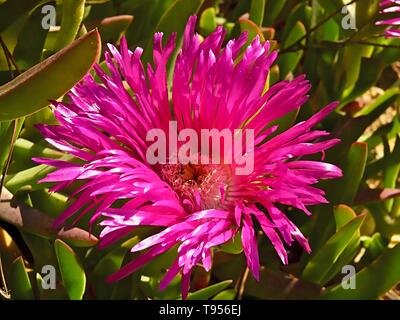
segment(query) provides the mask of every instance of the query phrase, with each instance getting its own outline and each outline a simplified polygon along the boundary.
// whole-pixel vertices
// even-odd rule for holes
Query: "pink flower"
[[[311,129],[336,107],[337,103],[330,104],[307,120],[299,123],[282,133],[271,137],[278,126],[266,127],[273,121],[302,106],[308,99],[307,93],[311,86],[304,76],[288,81],[279,82],[264,92],[268,72],[278,53],[270,51],[269,42],[263,43],[256,37],[241,56],[241,50],[247,39],[246,33],[223,46],[225,31],[220,27],[202,42],[195,32],[196,17],[192,16],[187,24],[182,47],[175,64],[170,97],[167,82],[167,66],[175,47],[175,34],[162,46],[162,32],[154,35],[153,65],[147,65],[147,72],[141,62],[142,49],[128,50],[126,39],[122,39],[119,51],[111,45],[105,57],[109,73],[105,73],[98,65],[95,69],[103,84],[96,83],[90,75],[70,91],[70,103],[55,103],[55,115],[61,125],[42,125],[38,128],[49,143],[78,158],[80,162],[40,159],[35,160],[58,168],[41,181],[58,183],[50,190],[56,191],[69,187],[73,182],[80,181],[80,186],[72,196],[77,198],[56,221],[57,228],[74,216],[74,222],[90,211],[94,212],[91,218],[91,223],[102,217],[100,225],[104,227],[100,236],[100,247],[105,247],[127,235],[139,226],[157,226],[165,229],[133,246],[132,252],[147,250],[137,258],[109,277],[109,281],[116,281],[129,275],[158,255],[178,245],[178,256],[161,282],[160,287],[164,289],[179,272],[182,276],[182,297],[188,296],[192,268],[200,263],[207,271],[211,269],[213,248],[229,241],[240,231],[247,264],[255,277],[259,279],[259,261],[254,221],[259,225],[271,242],[283,263],[289,263],[285,247],[296,239],[308,253],[311,247],[296,225],[278,208],[277,204],[292,206],[310,214],[306,206],[327,203],[323,191],[313,186],[320,180],[341,177],[341,170],[332,164],[303,158],[323,151],[339,143],[338,139],[327,138],[329,132]],[[175,120],[179,130],[189,128],[198,132],[202,129],[230,129],[244,128],[254,130],[256,147],[252,151],[246,150],[243,157],[254,156],[254,170],[248,175],[237,175],[233,169],[237,164],[148,164],[146,152],[150,144],[145,138],[150,129],[158,128],[167,131],[170,120]]]
[[[400,25],[400,0],[384,0],[379,3],[379,5],[384,8],[379,12],[382,14],[389,14],[398,13],[398,16],[393,18],[376,22],[377,25],[381,25],[398,26]],[[396,28],[390,28],[386,30],[385,31],[385,36],[388,37],[400,37],[400,30]]]

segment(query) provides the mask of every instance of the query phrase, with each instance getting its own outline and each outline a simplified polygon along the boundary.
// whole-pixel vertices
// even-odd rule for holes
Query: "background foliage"
[[[177,30],[179,40],[189,15],[199,15],[197,31],[205,37],[222,24],[228,31],[228,39],[247,29],[251,38],[258,34],[264,40],[270,40],[280,52],[278,61],[271,71],[268,85],[304,72],[313,85],[310,100],[298,113],[286,116],[279,121],[280,131],[306,118],[331,101],[340,100],[340,108],[320,125],[342,139],[342,143],[326,154],[326,160],[339,165],[344,171],[344,177],[336,181],[322,183],[331,204],[312,208],[313,215],[310,219],[290,208],[286,212],[310,239],[313,252],[309,256],[296,246],[289,249],[289,266],[282,266],[265,237],[258,238],[262,266],[260,282],[256,282],[248,273],[239,240],[214,251],[214,264],[210,274],[199,268],[194,271],[191,299],[357,299],[400,298],[395,286],[400,280],[400,186],[400,133],[399,112],[400,39],[384,39],[383,29],[374,25],[379,12],[377,0],[351,0],[356,29],[343,29],[343,0],[60,0],[56,1],[24,0],[0,0],[0,170],[4,187],[0,207],[0,282],[4,299],[178,299],[180,295],[180,279],[176,278],[164,292],[158,290],[159,281],[175,256],[172,250],[155,259],[133,275],[115,284],[105,283],[105,276],[117,270],[124,261],[132,258],[128,251],[133,244],[152,233],[152,229],[140,229],[123,242],[102,250],[95,249],[97,229],[90,238],[87,230],[87,221],[82,221],[73,229],[57,231],[51,228],[52,220],[67,207],[68,194],[49,193],[46,184],[38,185],[36,181],[50,172],[51,168],[33,163],[31,157],[65,158],[64,154],[51,148],[39,135],[34,127],[35,123],[55,123],[48,101],[61,98],[91,67],[94,62],[102,63],[101,43],[117,43],[124,33],[132,49],[139,45],[145,49],[144,59],[151,60],[152,36],[156,30],[168,34]],[[57,270],[57,289],[42,290],[43,265],[55,265]],[[42,7],[47,4],[56,6],[57,26],[47,30],[42,28]],[[341,284],[344,265],[353,265],[357,272],[355,290],[345,290]]]

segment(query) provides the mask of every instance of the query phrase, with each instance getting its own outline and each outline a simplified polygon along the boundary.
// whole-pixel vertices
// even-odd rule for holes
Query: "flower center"
[[[186,210],[192,212],[198,210],[221,208],[225,207],[224,200],[231,178],[229,166],[225,165],[205,164],[192,164],[166,164],[162,166],[161,173],[164,180],[169,183],[172,188],[177,192]]]

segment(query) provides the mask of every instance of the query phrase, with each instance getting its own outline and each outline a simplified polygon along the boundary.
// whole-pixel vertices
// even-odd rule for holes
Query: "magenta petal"
[[[247,264],[256,279],[259,280],[259,258],[258,254],[257,241],[255,235],[253,224],[249,215],[244,217],[242,232],[241,236],[244,250],[247,260]]]
[[[160,283],[160,290],[164,290],[170,283],[175,277],[179,272],[181,268],[180,268],[178,264],[178,260],[175,260],[173,264],[169,269]]]
[[[182,290],[182,298],[185,299],[187,298],[190,286],[190,278],[191,274],[190,272],[188,273],[183,273],[182,276],[181,286]]]
[[[136,259],[130,262],[124,266],[118,271],[111,275],[107,277],[107,281],[112,282],[114,282],[124,278],[128,276],[155,257],[171,248],[173,245],[173,243],[170,243],[166,245],[161,247],[155,247],[151,249],[147,252]]]
[[[256,210],[255,209],[253,213],[259,222],[262,229],[269,239],[273,245],[277,253],[281,260],[284,264],[288,264],[288,259],[286,251],[281,240],[279,236],[274,229],[273,225],[268,219],[265,215],[265,214],[260,211]]]
[[[290,245],[296,239],[308,253],[311,248],[297,226],[289,220],[282,206],[290,206],[311,215],[311,206],[328,202],[323,191],[316,186],[320,180],[340,177],[342,173],[338,167],[324,162],[325,151],[340,142],[326,131],[313,129],[338,106],[337,102],[330,104],[309,118],[276,135],[276,120],[301,107],[307,100],[311,86],[305,75],[279,82],[266,90],[265,84],[278,52],[272,51],[269,41],[262,42],[257,35],[246,48],[248,34],[243,32],[237,39],[225,39],[227,33],[221,25],[205,39],[195,33],[197,17],[191,15],[185,29],[181,48],[177,55],[172,74],[168,74],[176,44],[176,33],[166,39],[158,32],[154,35],[152,63],[142,64],[143,48],[130,50],[126,38],[122,36],[119,49],[110,43],[104,55],[106,68],[95,66],[96,80],[90,73],[68,93],[68,102],[52,101],[57,125],[38,125],[38,129],[46,141],[74,158],[71,162],[55,159],[32,159],[38,163],[54,167],[54,171],[39,182],[54,182],[49,191],[68,192],[70,205],[55,221],[56,228],[75,223],[89,214],[89,231],[96,222],[101,227],[99,248],[103,248],[122,240],[134,230],[147,226],[161,228],[130,248],[138,256],[107,279],[117,281],[131,274],[162,253],[175,247],[177,257],[160,283],[163,290],[177,275],[181,274],[182,297],[186,298],[189,292],[191,272],[200,265],[208,272],[212,266],[213,251],[240,233],[248,268],[258,280],[260,266],[254,221],[258,222],[284,264],[289,263],[284,244]],[[229,154],[251,165],[251,171],[243,175],[238,173],[240,163],[170,163],[178,152],[170,145],[168,150],[158,150],[161,154],[173,152],[163,160],[154,164],[148,157],[149,146],[154,146],[147,136],[154,129],[167,133],[165,139],[173,142],[176,134],[168,131],[176,122],[177,129],[191,129],[201,136],[202,130],[224,130],[239,137],[237,129],[254,130],[254,148],[249,148],[246,143],[250,138],[243,135],[235,148],[228,148]],[[398,11],[399,0],[386,0],[381,3],[383,14]],[[388,28],[385,35],[396,36],[399,30]],[[195,157],[200,159],[209,158],[202,149]],[[398,19],[382,21],[387,24],[398,24]],[[213,152],[223,152],[225,146],[221,146]],[[307,160],[311,156],[320,160]],[[184,145],[179,140],[176,147]]]

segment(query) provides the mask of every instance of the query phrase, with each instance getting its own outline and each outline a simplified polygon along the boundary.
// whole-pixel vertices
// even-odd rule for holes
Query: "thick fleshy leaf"
[[[386,103],[391,104],[394,100],[400,93],[400,89],[397,87],[389,89],[385,91],[385,93],[380,96],[372,103],[368,105],[363,108],[358,112],[355,115],[355,117],[364,116],[368,115],[382,105]]]
[[[267,0],[265,7],[265,12],[264,25],[269,26],[273,25],[276,19],[277,19],[284,8],[287,2],[287,0],[276,1],[274,0]]]
[[[208,36],[210,34],[215,30],[217,26],[216,17],[216,11],[214,7],[210,7],[206,9],[205,9],[201,15],[200,18],[199,22],[199,26],[201,31],[204,36]]]
[[[264,16],[266,0],[253,0],[251,1],[250,14],[250,20],[251,20],[259,26],[262,26],[264,18]]]
[[[386,188],[396,188],[400,170],[400,139],[397,135],[394,147],[392,152],[389,144],[387,140],[384,141],[385,158],[383,165],[383,186]],[[392,209],[393,203],[393,199],[388,199],[385,203],[385,208],[390,212]]]
[[[256,36],[259,36],[261,41],[265,41],[263,34],[262,29],[255,23],[249,19],[247,14],[239,18],[239,20],[240,28],[241,32],[247,32],[248,34],[248,38],[246,43],[245,46],[249,46],[253,40]]]
[[[14,159],[18,159],[18,161],[29,161],[31,164],[31,160],[33,157],[42,158],[59,158],[64,155],[64,154],[57,150],[47,147],[45,147],[37,143],[21,138],[16,140],[14,146],[13,155]]]
[[[29,192],[29,194],[33,207],[54,218],[58,217],[63,212],[69,207],[68,197],[56,192],[49,192],[48,189],[42,189],[38,190]]]
[[[332,183],[332,187],[328,190],[331,191],[331,199],[337,203],[352,204],[358,191],[360,184],[362,178],[364,174],[367,159],[368,151],[368,147],[366,143],[357,142],[352,144],[346,158],[345,162],[341,166],[344,173],[343,178]]]
[[[86,285],[86,276],[82,266],[72,248],[62,241],[57,239],[54,244],[55,250],[62,279],[63,283],[68,295],[71,300],[81,300],[84,294]]]
[[[23,119],[20,119],[16,122],[12,121],[8,121],[0,122],[0,139],[1,143],[0,154],[0,176],[1,176],[9,154],[11,145],[11,140],[15,140],[19,134],[21,130],[24,123]]]
[[[154,32],[163,32],[167,36],[171,35],[175,31],[179,37],[183,35],[184,28],[187,20],[189,16],[195,14],[200,8],[204,1],[205,0],[193,0],[189,2],[184,0],[175,0],[162,15],[155,28]],[[148,43],[147,47],[144,52],[145,60],[150,61],[152,51],[153,43],[152,39]],[[178,44],[181,38],[176,39]]]
[[[281,78],[285,78],[288,74],[294,70],[300,61],[303,54],[303,50],[298,50],[294,52],[287,52],[284,54],[280,55],[278,59],[278,63],[280,68],[280,72]],[[306,35],[306,29],[304,25],[301,21],[297,21],[293,28],[286,39],[284,40],[283,45],[283,49],[287,48],[291,46],[302,38]]]
[[[60,238],[74,246],[83,247],[89,247],[95,245],[97,242],[97,238],[86,231],[78,228],[65,229],[57,230],[53,228],[54,219],[38,210],[30,207],[21,201],[13,200],[12,207],[10,202],[12,197],[12,195],[3,188],[2,197],[3,202],[0,203],[0,219],[26,231],[49,239]]]
[[[361,61],[361,65],[359,74],[363,75],[358,79],[350,95],[346,96],[341,99],[341,107],[355,100],[377,82],[385,66],[379,59],[373,58],[367,59],[362,57]]]
[[[337,163],[343,163],[344,159],[348,156],[348,149],[352,147],[354,141],[358,141],[362,142],[360,138],[367,128],[371,126],[393,103],[398,96],[394,95],[389,99],[384,99],[370,111],[368,115],[356,117],[357,118],[349,117],[342,117],[337,120],[337,129],[333,132],[335,136],[341,139],[341,143],[337,146],[327,151],[327,157]],[[381,136],[378,137],[378,143],[375,143],[370,146],[370,142],[368,140],[368,147],[372,148],[381,142]],[[361,71],[364,76],[359,79],[364,79],[369,76]],[[375,62],[371,62],[371,66],[375,65]],[[332,183],[332,185],[340,182],[339,181]],[[369,83],[368,89],[371,85]],[[365,88],[363,92],[368,88]],[[342,100],[342,106],[344,105]]]
[[[317,4],[323,7],[327,14],[332,13],[336,11],[341,8],[342,8],[343,4],[343,1],[341,0],[333,0],[328,2],[323,0],[321,1],[317,1]]]
[[[143,299],[147,298],[142,294],[141,282],[141,276],[140,272],[137,272],[121,280],[116,283],[111,293],[111,299],[115,300],[128,299],[136,299],[134,298]],[[130,258],[130,253],[128,252],[125,256],[123,260],[123,264],[128,262]]]
[[[98,59],[100,51],[100,39],[97,30],[88,33],[67,47],[40,63],[36,65],[13,80],[6,84],[0,87],[0,121],[15,119],[35,112],[47,106],[50,100],[55,100],[64,94],[84,76]],[[46,91],[41,89],[46,87]]]
[[[73,42],[78,33],[80,27],[83,19],[85,7],[85,0],[63,0],[63,6],[62,19],[61,23],[60,30],[57,35],[57,39],[55,43],[54,51],[60,50],[68,45]]]
[[[331,281],[331,280],[336,278],[342,276],[343,267],[350,264],[354,264],[353,260],[357,254],[360,246],[360,231],[357,231],[346,247],[342,253],[333,265],[329,267],[329,269],[324,278],[321,282],[325,285]]]
[[[89,280],[92,285],[96,295],[96,299],[110,299],[113,293],[113,289],[119,284],[112,284],[103,280],[109,275],[117,271],[121,266],[125,256],[130,248],[137,243],[139,240],[138,236],[128,240],[114,249],[108,253],[97,262],[93,270],[93,273],[89,279]]]
[[[144,0],[146,1],[137,1],[133,2],[129,1],[125,1],[124,6],[125,12],[134,15],[135,18],[128,30],[126,35],[128,42],[132,49],[139,45],[143,48],[147,47],[148,42],[152,42],[152,38],[155,31],[155,27],[160,20],[163,14],[167,11],[169,7],[173,5],[176,0],[150,1]]]
[[[187,300],[205,300],[209,299],[229,286],[232,282],[232,280],[226,280],[212,285],[208,287],[189,294],[187,298]]]
[[[356,217],[356,214],[353,209],[345,205],[337,205],[339,206],[335,206],[333,210],[335,218],[336,224],[336,231],[337,231]]]
[[[376,299],[388,291],[400,281],[400,244],[389,250],[383,255],[377,259],[372,263],[357,273],[355,277],[356,288],[349,290],[344,289],[341,284],[340,284],[328,289],[322,294],[321,299],[357,300],[365,300]]]
[[[86,0],[86,4],[90,5],[95,4],[101,4],[111,1],[109,0]]]
[[[227,289],[229,290],[225,290],[219,293],[212,298],[212,300],[234,300],[237,294],[237,291],[233,289]]]
[[[54,168],[46,165],[37,165],[37,166],[22,170],[15,173],[11,173],[6,176],[5,181],[5,186],[10,192],[15,193],[22,188],[27,188],[27,187],[31,190],[38,190],[43,189],[49,184],[43,184],[38,181],[42,179],[55,170]],[[67,155],[60,158],[59,160],[64,161],[71,161],[74,157]]]
[[[19,230],[21,234],[23,240],[29,249],[30,253],[33,256],[29,258],[33,260],[33,269],[37,272],[41,272],[41,268],[45,265],[56,265],[56,260],[52,244],[49,240],[43,237],[32,234],[23,230]]]
[[[39,183],[38,184],[38,180],[43,179],[48,174],[54,170],[54,168],[44,165],[39,165],[22,171],[20,171],[14,174],[10,174],[6,176],[5,181],[5,186],[10,192],[15,193],[19,190],[23,188],[29,187],[30,190],[44,189],[47,186]]]
[[[26,270],[24,262],[22,257],[18,257],[13,263],[10,272],[10,276],[8,280],[9,287],[11,294],[12,299],[19,300],[33,300],[34,298],[32,287],[28,274]]]
[[[311,258],[304,270],[302,276],[303,279],[322,285],[331,275],[328,273],[332,265],[336,262],[357,233],[364,219],[364,216],[358,216],[344,226],[328,240],[324,246]]]
[[[98,28],[101,38],[103,43],[114,43],[120,40],[121,36],[125,34],[126,31],[131,24],[133,20],[133,15],[119,15],[121,16],[116,16],[105,18],[101,20],[97,21],[93,21],[84,24],[89,31],[95,28]]]
[[[14,58],[18,67],[22,70],[28,69],[41,61],[42,53],[44,45],[48,30],[42,27],[43,12],[41,12],[42,6],[36,8],[29,17],[19,35],[17,43],[13,53]]]
[[[301,21],[304,22],[307,27],[308,27],[310,20],[311,22],[312,8],[304,2],[302,2],[295,6],[291,11],[285,22],[285,23],[282,35],[282,39],[287,39],[291,31],[294,27],[296,25],[297,21]]]
[[[371,262],[373,261],[380,256],[385,252],[388,250],[388,244],[386,239],[384,239],[380,233],[376,233],[371,236],[372,237],[363,236],[362,240],[364,248],[366,249],[365,256],[365,258]]]
[[[351,45],[353,46],[348,46],[344,48],[343,59],[342,66],[343,64],[343,72],[345,75],[345,81],[344,86],[343,97],[347,96],[351,93],[355,86],[360,74],[362,56],[363,54],[363,46],[359,45]]]
[[[21,16],[25,13],[29,12],[32,9],[43,0],[26,0],[22,2],[18,1],[7,1],[1,4],[0,5],[0,34]]]

